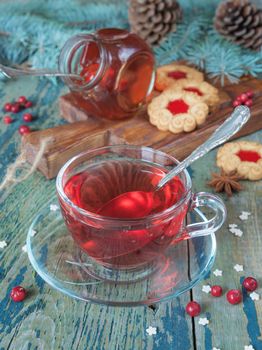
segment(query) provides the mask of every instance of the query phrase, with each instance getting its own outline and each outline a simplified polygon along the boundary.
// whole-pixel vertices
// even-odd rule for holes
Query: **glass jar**
[[[67,41],[62,49],[59,59],[59,70],[64,73],[72,73],[80,75],[83,78],[78,80],[68,77],[63,79],[65,83],[73,93],[85,99],[85,107],[88,106],[87,114],[114,120],[122,119],[134,116],[138,110],[146,101],[147,96],[151,93],[154,85],[155,74],[154,65],[155,65],[153,53],[149,46],[137,35],[121,29],[107,28],[109,29],[101,29],[92,34],[84,34],[73,36]]]

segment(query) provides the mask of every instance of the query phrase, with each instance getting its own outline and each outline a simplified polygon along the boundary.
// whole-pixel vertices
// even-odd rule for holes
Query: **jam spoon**
[[[239,131],[250,118],[250,111],[248,107],[244,106],[239,106],[234,111],[231,116],[224,121],[213,133],[210,137],[172,170],[163,177],[156,186],[154,190],[150,192],[142,191],[131,191],[123,193],[112,199],[102,206],[97,213],[104,216],[127,218],[138,218],[146,216],[150,214],[154,208],[154,198],[155,192],[159,190],[172,179],[195,161],[202,157],[214,148],[226,141]]]
[[[80,76],[81,75],[70,73],[63,73],[50,70],[46,69],[32,69],[22,68],[24,69],[18,68],[13,68],[0,64],[0,71],[5,77],[9,78],[9,79],[27,75],[32,76],[36,76],[57,77],[68,77],[80,80],[84,79]]]
[[[181,162],[172,170],[165,175],[156,186],[157,190],[161,188],[174,177],[198,159],[202,157],[214,148],[225,142],[238,132],[250,118],[250,109],[246,106],[243,105],[236,108],[233,112],[213,133],[206,141],[197,148],[186,158]]]

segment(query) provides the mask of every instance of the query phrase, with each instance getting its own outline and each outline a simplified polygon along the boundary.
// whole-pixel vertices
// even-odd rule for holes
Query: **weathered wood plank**
[[[30,179],[14,187],[9,197],[0,206],[0,240],[6,240],[9,246],[0,251],[0,279],[1,283],[0,294],[0,349],[47,349],[53,350],[62,349],[69,350],[150,349],[181,350],[194,349],[191,319],[185,315],[184,308],[189,299],[188,293],[170,302],[160,304],[156,312],[148,308],[114,308],[85,303],[70,299],[49,287],[33,270],[26,255],[20,250],[25,243],[27,231],[34,216],[55,194],[55,181],[48,181],[40,173],[35,173]],[[247,189],[229,200],[225,199],[229,213],[228,223],[237,223],[244,231],[243,238],[236,238],[224,227],[218,234],[218,252],[215,266],[223,270],[224,274],[222,279],[213,275],[205,283],[218,283],[224,286],[225,290],[239,286],[241,276],[247,275],[233,271],[234,263],[243,264],[246,272],[257,277],[261,283],[261,251],[262,247],[261,236],[261,181],[256,183],[243,182]],[[232,306],[225,301],[225,296],[215,300],[201,291],[202,283],[193,289],[193,298],[202,304],[204,313],[208,313],[211,321],[205,328],[198,325],[196,317],[195,324],[197,350],[210,350],[214,346],[222,349],[239,350],[251,342],[256,350],[261,348],[261,331],[262,309],[261,300],[255,303],[246,297],[243,304]],[[38,102],[33,111],[39,118],[31,125],[37,128],[46,128],[61,122],[58,118],[57,98],[60,90],[44,81],[32,80],[21,80],[7,84],[5,91],[0,91],[0,104],[23,94]],[[16,156],[20,137],[17,132],[19,121],[7,126],[1,123],[0,154],[0,178],[2,178],[8,164],[12,162]],[[195,190],[212,190],[205,185],[214,164],[215,151],[193,165],[192,172]],[[20,283],[30,290],[30,294],[24,303],[16,304],[10,301],[9,294],[12,287]],[[242,209],[252,212],[252,217],[246,222],[242,222],[237,218]],[[145,330],[149,325],[158,327],[158,334],[149,338]],[[262,132],[244,139],[254,139],[262,141]]]
[[[48,137],[52,137],[52,142],[45,151],[38,168],[48,178],[52,178],[56,176],[63,163],[78,153],[98,147],[111,144],[115,142],[147,146],[153,147],[160,150],[165,151],[176,156],[179,160],[183,159],[212,134],[217,127],[232,113],[232,100],[243,91],[252,90],[255,96],[254,103],[252,107],[252,116],[245,126],[232,138],[235,138],[249,134],[262,128],[262,119],[260,118],[262,109],[262,83],[257,79],[248,77],[242,81],[240,85],[227,84],[223,90],[220,90],[220,102],[211,113],[204,124],[199,127],[194,131],[190,133],[173,134],[169,132],[160,131],[154,126],[149,123],[146,108],[142,109],[138,115],[131,119],[127,120],[113,121],[90,116],[88,112],[88,107],[89,103],[83,98],[72,93],[66,94],[60,98],[60,106],[61,114],[69,121],[75,123],[34,133],[24,136],[23,147],[27,160],[31,163],[40,147],[41,139]]]
[[[253,302],[248,295],[244,293],[244,301],[238,305],[230,305],[226,300],[226,292],[230,289],[241,289],[241,282],[244,277],[253,276],[260,282],[260,287],[257,292],[261,295],[262,269],[261,271],[262,259],[261,251],[262,247],[262,218],[261,214],[262,200],[262,181],[253,182],[243,181],[245,189],[228,200],[225,195],[222,195],[227,207],[228,215],[227,222],[217,234],[218,250],[215,264],[213,270],[217,268],[223,270],[223,277],[216,277],[213,273],[202,283],[193,289],[193,298],[200,301],[203,306],[205,312],[210,320],[210,324],[205,327],[198,325],[198,319],[195,320],[196,339],[197,343],[197,349],[204,349],[211,350],[213,346],[222,349],[239,350],[244,349],[244,345],[252,344],[255,350],[262,349],[262,339],[261,335],[262,323],[262,300]],[[192,166],[195,188],[209,191],[213,190],[206,186],[210,171],[215,171],[215,157],[216,151],[215,151],[197,162]],[[202,292],[201,289],[203,284],[220,284],[223,288],[224,292],[222,298],[215,298]],[[237,224],[244,233],[242,237],[235,237],[228,229],[228,225],[233,223]],[[244,138],[245,140],[262,141],[262,131]],[[246,221],[242,221],[238,218],[242,211],[249,211],[253,215]],[[244,266],[244,272],[236,272],[233,267],[236,263]]]

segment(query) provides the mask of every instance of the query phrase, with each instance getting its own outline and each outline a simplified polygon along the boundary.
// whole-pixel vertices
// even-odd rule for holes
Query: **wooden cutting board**
[[[51,136],[53,140],[48,146],[43,156],[38,168],[49,179],[55,177],[63,164],[73,156],[85,150],[103,146],[123,143],[130,144],[148,146],[165,152],[172,155],[179,160],[183,159],[208,138],[215,129],[229,116],[232,111],[232,100],[242,93],[250,90],[254,91],[253,105],[251,108],[252,115],[248,123],[233,137],[234,139],[251,133],[262,128],[262,80],[248,77],[242,79],[238,85],[227,83],[223,89],[219,88],[220,104],[212,111],[203,125],[194,131],[190,133],[173,134],[169,132],[160,131],[155,127],[149,123],[147,114],[145,109],[138,115],[132,119],[121,121],[111,121],[104,119],[99,119],[88,115],[86,101],[82,98],[71,93],[65,95],[60,98],[60,105],[61,115],[71,124],[34,132],[23,137],[23,149],[26,155],[27,160],[32,163],[39,149],[40,143],[43,138]]]

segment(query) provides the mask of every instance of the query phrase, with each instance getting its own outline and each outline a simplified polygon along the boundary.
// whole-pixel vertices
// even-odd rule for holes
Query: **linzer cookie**
[[[171,89],[168,89],[151,101],[148,106],[148,113],[151,124],[155,125],[159,130],[166,131],[168,130],[173,133],[190,132],[194,130],[199,125],[204,123],[208,114],[209,109],[207,104],[201,101],[199,97],[195,94],[179,91],[175,91]]]
[[[217,105],[219,101],[218,90],[210,84],[205,81],[200,82],[194,80],[190,81],[188,80],[184,80],[186,81],[181,81],[181,83],[177,85],[172,86],[172,89],[177,90],[181,90],[195,94],[198,96],[211,107]]]
[[[175,64],[170,64],[162,66],[157,69],[156,75],[155,90],[162,91],[174,85],[178,86],[182,83],[189,81],[193,81],[202,82],[204,79],[204,75],[200,72],[193,68],[184,65]]]
[[[256,142],[246,141],[240,141],[234,142],[227,143],[220,148],[219,149],[217,155],[217,163],[218,167],[222,168],[226,173],[230,173],[232,171],[236,171],[244,179],[254,180],[258,180],[262,179],[262,144]]]

